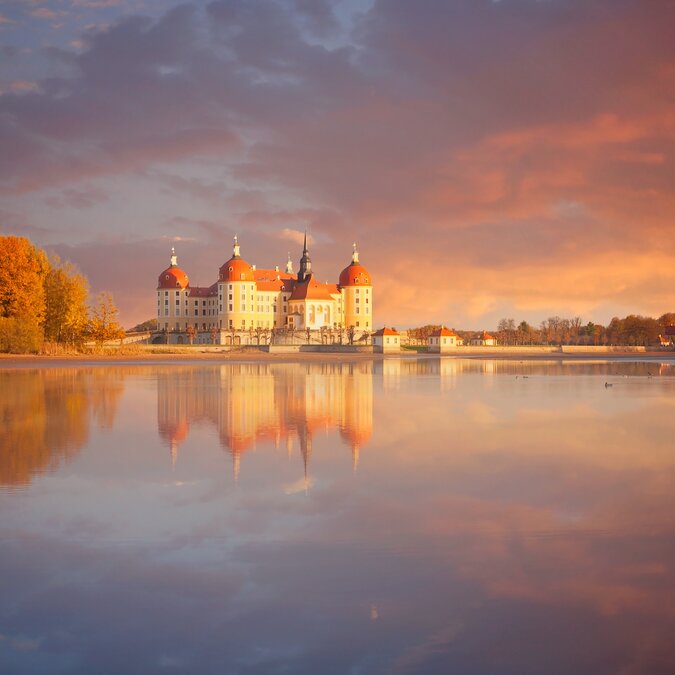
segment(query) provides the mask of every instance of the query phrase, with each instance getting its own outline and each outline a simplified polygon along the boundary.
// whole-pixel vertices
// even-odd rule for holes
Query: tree
[[[111,294],[107,292],[101,292],[97,297],[97,302],[92,312],[92,316],[89,327],[89,332],[90,336],[99,346],[105,342],[123,338],[125,333],[117,320],[118,311]]]
[[[499,340],[502,345],[512,345],[515,341],[515,322],[513,318],[502,318],[498,324]]]
[[[44,252],[36,247],[27,238],[11,236],[0,237],[0,316],[10,318],[21,316],[27,319],[31,319],[37,324],[42,324],[45,312],[44,279],[49,270],[49,262]]]
[[[78,272],[74,266],[68,262],[62,263],[56,255],[51,262],[51,267],[44,280],[45,296],[44,336],[47,341],[71,344],[80,344],[84,341],[88,322],[88,310],[87,306],[88,286],[86,278]]]
[[[190,345],[192,345],[194,341],[195,336],[197,335],[197,331],[193,325],[192,324],[188,324],[186,328],[186,332],[188,339]]]
[[[154,332],[158,331],[158,321],[156,318],[152,318],[136,325],[130,329],[130,332],[148,332],[146,331]]]
[[[16,352],[38,351],[42,341],[45,310],[45,296],[44,281],[49,269],[49,262],[44,252],[37,248],[27,238],[3,235],[0,239],[0,350]]]

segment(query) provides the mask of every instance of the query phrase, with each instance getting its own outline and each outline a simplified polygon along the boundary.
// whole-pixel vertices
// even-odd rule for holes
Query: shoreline
[[[313,362],[348,362],[397,358],[406,359],[453,359],[519,361],[551,361],[555,362],[574,361],[675,361],[675,352],[649,351],[621,351],[601,352],[588,350],[566,353],[558,352],[524,351],[520,353],[506,352],[500,353],[494,349],[484,353],[474,350],[460,353],[444,354],[408,351],[403,351],[399,354],[330,352],[271,353],[259,351],[225,351],[192,352],[188,351],[165,353],[96,354],[28,355],[0,354],[0,369],[30,367],[106,365],[122,364],[129,365],[145,365],[198,364],[226,362],[243,363],[267,362],[278,363]]]

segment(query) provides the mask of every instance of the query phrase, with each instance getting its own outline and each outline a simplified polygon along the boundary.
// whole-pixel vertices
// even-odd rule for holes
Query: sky
[[[264,268],[284,264],[289,251],[297,266],[303,233],[308,230],[313,267],[320,280],[334,282],[350,259],[353,240],[373,279],[375,324],[403,327],[439,322],[460,329],[494,329],[501,317],[534,323],[555,315],[603,323],[630,313],[658,316],[675,308],[675,1],[658,0],[216,0],[209,2],[162,0],[0,0],[0,233],[27,236],[36,244],[73,262],[88,276],[92,292],[112,291],[125,327],[154,316],[157,275],[168,266],[172,245],[192,285],[211,285],[238,234],[243,258]]]

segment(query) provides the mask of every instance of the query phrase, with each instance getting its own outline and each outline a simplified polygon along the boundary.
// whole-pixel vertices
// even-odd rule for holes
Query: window
[[[229,310],[230,312],[233,311],[233,306],[230,302],[229,306]]]
[[[194,314],[195,316],[199,316],[199,309],[197,308],[194,309]]]
[[[229,293],[228,297],[228,301],[229,299],[230,301],[234,298],[233,297],[232,293]]]

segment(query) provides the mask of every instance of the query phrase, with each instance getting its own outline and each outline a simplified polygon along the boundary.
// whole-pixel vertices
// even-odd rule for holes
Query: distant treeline
[[[566,318],[555,316],[542,321],[538,328],[523,321],[517,324],[513,318],[505,318],[500,320],[495,331],[490,333],[500,345],[511,346],[538,345],[612,345],[643,346],[658,345],[668,326],[675,325],[675,313],[665,313],[657,319],[638,315],[629,315],[624,318],[614,317],[606,327],[592,322],[584,324],[580,317]],[[408,330],[409,339],[414,343],[424,344],[431,333],[439,329],[440,325],[428,325]],[[480,335],[483,331],[474,331],[454,330],[467,344],[471,339]]]
[[[88,280],[70,263],[61,261],[57,256],[50,257],[24,237],[2,236],[0,240],[0,352],[33,353],[41,351],[46,343],[78,349],[87,341],[98,343],[121,338],[125,333],[117,321],[117,309],[110,294],[106,292],[99,294],[93,306],[89,306]]]

